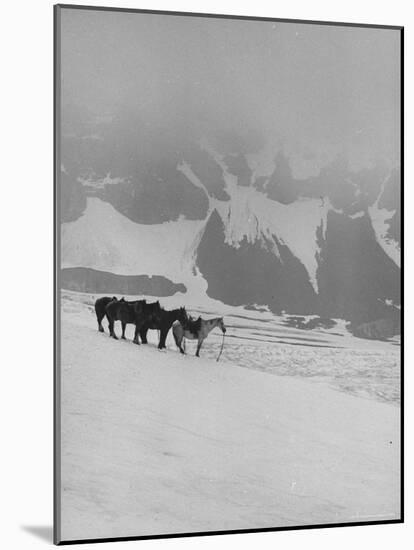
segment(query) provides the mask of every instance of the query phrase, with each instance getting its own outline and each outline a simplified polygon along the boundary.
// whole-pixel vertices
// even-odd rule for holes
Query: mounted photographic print
[[[403,28],[395,27],[62,5],[55,8],[55,543],[67,543],[402,522],[402,395],[401,332],[402,60]]]

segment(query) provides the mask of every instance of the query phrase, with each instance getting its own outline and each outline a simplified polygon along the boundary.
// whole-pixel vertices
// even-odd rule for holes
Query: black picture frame
[[[86,544],[107,542],[130,541],[251,533],[255,533],[362,526],[404,523],[404,358],[404,223],[404,26],[331,21],[309,20],[208,13],[169,11],[69,4],[55,4],[54,9],[54,31],[53,50],[54,56],[53,87],[54,91],[53,118],[53,185],[54,207],[53,218],[54,236],[53,247],[54,269],[53,279],[54,293],[54,306],[53,319],[54,329],[53,348],[54,360],[53,375],[54,397],[53,426],[54,480],[53,486],[54,534],[54,545]],[[61,11],[73,9],[141,14],[149,14],[173,16],[253,21],[263,21],[279,23],[300,23],[314,25],[394,30],[400,33],[400,70],[401,108],[400,112],[401,174],[401,344],[400,352],[401,378],[400,394],[401,398],[400,418],[401,436],[400,469],[400,518],[387,520],[358,521],[342,523],[316,524],[268,528],[260,528],[191,532],[164,534],[71,540],[61,540],[60,527],[60,510],[59,506],[61,489],[60,480],[60,402],[61,398],[60,387],[60,275],[60,191],[59,186],[60,152],[60,21]]]

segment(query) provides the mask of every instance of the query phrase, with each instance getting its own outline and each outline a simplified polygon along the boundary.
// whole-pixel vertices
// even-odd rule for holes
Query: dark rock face
[[[225,200],[229,198],[225,192],[222,170],[206,152],[196,145],[177,141],[176,136],[170,136],[147,127],[138,116],[132,117],[119,113],[110,124],[88,123],[79,124],[75,133],[73,129],[62,137],[62,163],[72,175],[75,182],[78,178],[91,181],[92,186],[84,185],[84,194],[97,196],[108,202],[131,220],[139,223],[152,224],[176,220],[181,216],[190,219],[204,219],[208,210],[208,199],[204,191],[193,184],[177,167],[186,158],[194,171],[209,188],[210,195]],[[93,185],[102,181],[109,173],[112,178],[120,178],[120,183]]]
[[[252,172],[247,162],[245,157],[239,154],[234,155],[229,155],[224,158],[224,162],[229,172],[237,177],[238,185],[247,187],[251,184],[252,176]]]
[[[96,196],[108,202],[121,213],[134,222],[146,224],[155,224],[176,220],[181,216],[194,220],[205,218],[208,208],[208,200],[204,192],[195,186],[180,172],[172,165],[167,162],[159,163],[150,170],[142,170],[138,176],[131,178],[128,182],[124,183],[105,185],[104,189],[95,192]]]
[[[355,172],[351,171],[346,160],[339,158],[322,168],[318,175],[302,182],[298,186],[298,190],[302,196],[318,197],[327,197],[335,209],[341,210],[345,213],[351,215],[366,208],[374,203],[381,189],[381,183],[387,172],[385,167],[378,165],[372,168],[368,168]]]
[[[321,312],[325,316],[338,317],[361,322],[378,318],[384,316],[388,313],[388,309],[384,302],[387,298],[396,303],[400,303],[400,274],[399,269],[395,264],[385,253],[377,241],[368,216],[352,219],[344,215],[329,211],[327,222],[326,239],[321,252],[319,267],[317,274]]]
[[[150,277],[146,275],[130,276],[117,275],[112,273],[81,267],[69,268],[62,269],[60,275],[62,288],[68,290],[92,293],[124,294],[129,295],[147,295],[160,297],[173,295],[177,292],[186,292],[186,287],[182,284],[176,284],[164,277],[160,276],[156,276]]]
[[[268,242],[264,245],[258,242],[251,244],[244,240],[240,243],[240,248],[234,248],[224,242],[224,229],[222,221],[218,213],[214,211],[211,215],[197,252],[197,265],[201,272],[208,282],[207,295],[233,305],[242,305],[249,303],[266,304],[273,312],[280,312],[285,309],[294,312],[309,313],[314,312],[317,305],[317,298],[304,267],[298,259],[294,257],[288,248],[275,239],[275,242],[279,248],[281,259],[277,258],[271,250],[272,243]]]
[[[356,326],[352,325],[348,328],[354,335],[361,338],[386,340],[401,333],[401,321],[399,315],[395,314],[393,316],[358,325]]]
[[[178,158],[159,159],[150,165],[143,163],[129,172],[126,169],[122,176],[115,176],[116,171],[104,171],[98,167],[91,172],[83,168],[78,167],[78,177],[84,177],[92,182],[102,181],[107,174],[111,174],[111,177],[119,177],[125,180],[118,183],[103,184],[99,186],[84,185],[73,179],[76,190],[81,192],[83,196],[96,196],[105,201],[110,203],[114,208],[134,222],[148,224],[154,224],[177,220],[181,216],[193,220],[205,218],[208,210],[208,198],[202,190],[194,186],[183,173],[177,170]],[[66,195],[61,201],[67,201]],[[64,184],[62,180],[61,186],[63,191]],[[73,221],[66,219],[62,221]]]
[[[238,248],[226,244],[223,222],[215,210],[209,220],[197,252],[197,266],[208,282],[207,295],[233,305],[242,305],[254,303],[268,305],[271,310],[278,313],[284,310],[289,313],[317,314],[327,318],[338,317],[360,323],[388,316],[392,313],[384,300],[391,300],[396,303],[400,302],[399,269],[378,244],[368,216],[352,219],[342,214],[330,212],[327,219],[326,241],[320,237],[321,252],[317,274],[319,293],[315,293],[304,266],[290,251],[287,247],[274,238],[280,252],[280,260],[275,256],[271,249],[273,242],[264,243],[257,241],[253,244],[243,240]]]
[[[380,197],[378,203],[378,208],[384,208],[389,211],[395,211],[393,216],[389,221],[389,228],[386,236],[394,240],[401,246],[401,193],[400,195],[401,176],[399,168],[392,171],[392,172],[389,178],[385,181],[383,192]]]
[[[338,158],[322,168],[318,175],[299,180],[293,177],[288,157],[282,152],[278,152],[275,158],[275,169],[265,183],[262,179],[255,182],[256,187],[263,190],[269,198],[288,205],[300,197],[317,198],[327,198],[335,209],[341,210],[347,214],[352,215],[373,205],[380,195],[382,183],[387,176],[388,168],[384,165],[380,164],[354,172],[350,169],[346,160],[342,158]],[[395,172],[386,185],[387,192],[382,195],[392,195],[392,200],[387,200],[388,205],[394,204],[394,208],[398,208],[397,204],[400,186],[399,170]]]
[[[266,192],[269,198],[284,204],[291,204],[299,195],[298,191],[294,183],[291,168],[287,158],[283,153],[279,152],[275,158],[275,168],[267,183]]]

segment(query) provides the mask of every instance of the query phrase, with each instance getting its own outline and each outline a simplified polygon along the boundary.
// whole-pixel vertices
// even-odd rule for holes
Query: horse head
[[[185,307],[181,307],[180,309],[179,307],[177,319],[181,324],[183,326],[187,323],[188,319],[188,315],[186,311]]]

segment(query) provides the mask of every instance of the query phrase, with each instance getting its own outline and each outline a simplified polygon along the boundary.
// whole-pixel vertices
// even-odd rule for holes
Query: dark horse
[[[185,308],[181,306],[181,308],[169,311],[162,309],[156,319],[155,315],[152,319],[145,320],[140,331],[141,340],[143,344],[147,344],[147,333],[149,329],[160,330],[160,337],[158,347],[158,349],[166,348],[166,339],[169,331],[173,323],[178,320],[180,323],[185,324],[188,318]]]
[[[106,308],[109,303],[113,301],[117,301],[117,297],[100,297],[102,298],[97,299],[95,303],[95,309],[98,325],[98,330],[101,332],[105,332],[104,329],[102,325],[102,321],[106,314]]]
[[[139,344],[139,340],[138,335],[140,330],[145,322],[155,322],[158,318],[162,310],[158,301],[150,304],[146,304],[146,300],[141,300],[129,302],[122,299],[118,301],[111,301],[106,308],[106,313],[109,323],[110,336],[117,339],[114,329],[114,322],[117,320],[121,321],[122,329],[122,339],[126,339],[125,334],[126,324],[135,324],[134,343]]]

